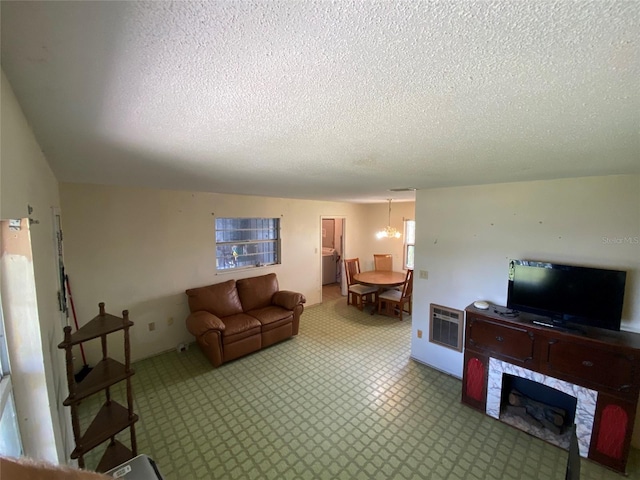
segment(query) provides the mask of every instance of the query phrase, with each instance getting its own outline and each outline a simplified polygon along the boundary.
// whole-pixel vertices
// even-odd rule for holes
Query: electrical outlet
[[[155,322],[150,322],[148,325],[148,330],[150,331],[154,331],[155,329]]]
[[[425,270],[420,270],[419,273],[420,279],[427,279],[428,277],[428,272]]]
[[[169,317],[167,320],[167,325],[170,326],[173,324],[174,320],[174,318],[173,317]]]
[[[422,338],[422,330],[417,330],[417,338]]]

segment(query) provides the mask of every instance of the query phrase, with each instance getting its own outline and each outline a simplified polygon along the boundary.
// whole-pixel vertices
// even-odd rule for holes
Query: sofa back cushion
[[[242,305],[239,298],[235,280],[230,280],[217,284],[186,290],[188,297],[188,301],[191,312],[202,311],[207,311],[221,318],[231,315],[242,313]]]
[[[273,296],[279,289],[277,278],[275,273],[238,280],[236,283],[240,299],[244,312],[247,312],[259,308],[263,308],[270,305]]]

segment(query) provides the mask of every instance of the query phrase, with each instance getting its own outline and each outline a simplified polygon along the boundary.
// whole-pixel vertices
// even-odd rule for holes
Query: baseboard
[[[452,377],[461,381],[463,379],[462,378],[456,375],[454,375],[449,372],[443,370],[427,363],[411,355],[410,359],[427,367],[447,375],[448,376]]]

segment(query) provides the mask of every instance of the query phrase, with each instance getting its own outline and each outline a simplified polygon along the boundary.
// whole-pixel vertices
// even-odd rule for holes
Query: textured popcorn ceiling
[[[403,187],[425,188],[592,175],[640,173],[640,1],[491,1],[403,2],[379,1],[275,1],[147,2],[1,2],[2,66],[58,180],[287,197],[360,201],[413,198],[413,194],[389,194],[388,189]]]

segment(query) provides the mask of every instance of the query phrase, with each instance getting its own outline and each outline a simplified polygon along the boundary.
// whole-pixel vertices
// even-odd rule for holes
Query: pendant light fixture
[[[401,234],[397,229],[391,226],[391,203],[392,199],[388,199],[389,204],[388,213],[388,225],[384,229],[377,232],[376,236],[378,239],[385,238],[400,238]]]

